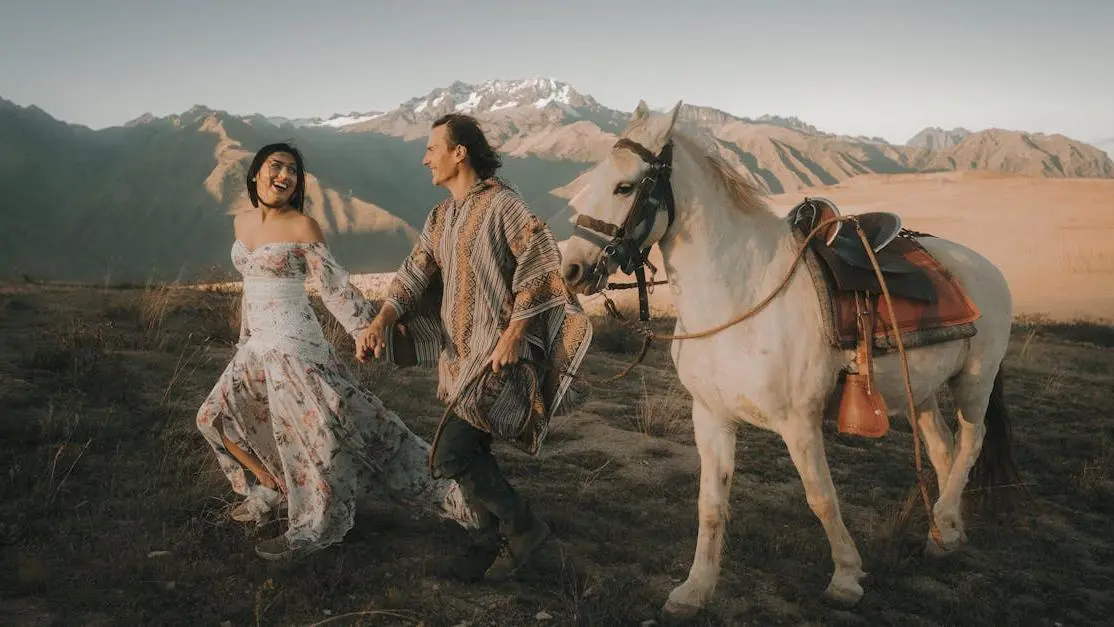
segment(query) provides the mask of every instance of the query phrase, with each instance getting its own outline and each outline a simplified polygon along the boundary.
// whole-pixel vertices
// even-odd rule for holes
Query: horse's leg
[[[948,479],[953,462],[954,450],[953,436],[940,411],[936,396],[933,395],[916,407],[918,413],[917,421],[924,439],[925,446],[938,480],[938,491],[942,493]]]
[[[947,552],[955,549],[967,541],[960,508],[962,493],[967,483],[969,474],[979,455],[986,432],[985,417],[994,381],[993,372],[988,375],[984,370],[981,374],[961,373],[949,383],[954,399],[959,427],[955,456],[949,475],[943,485],[933,513],[936,525],[940,533],[940,543],[931,540],[928,546],[931,553]]]
[[[865,575],[859,553],[841,517],[837,496],[826,456],[819,419],[802,418],[791,421],[781,435],[786,443],[793,462],[801,478],[809,507],[821,522],[830,544],[835,570],[824,595],[829,600],[844,606],[855,605],[863,595],[863,589],[859,582]]]
[[[712,596],[719,576],[721,556],[728,513],[728,502],[733,474],[737,424],[729,420],[722,420],[698,401],[694,400],[692,414],[695,440],[700,458],[700,483],[698,504],[699,530],[693,563],[686,581],[672,591],[663,609],[666,614],[682,617],[690,617],[698,612]]]

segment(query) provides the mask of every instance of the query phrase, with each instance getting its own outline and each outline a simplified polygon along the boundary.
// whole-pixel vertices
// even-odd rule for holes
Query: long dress
[[[454,481],[431,478],[427,465],[429,444],[415,434],[374,395],[361,389],[324,335],[308,298],[306,279],[314,280],[324,304],[354,339],[370,323],[376,308],[353,286],[324,243],[274,242],[250,250],[237,238],[231,250],[233,264],[244,278],[239,348],[197,413],[196,424],[212,448],[233,490],[258,512],[272,511],[285,499],[290,523],[285,537],[291,549],[318,549],[341,541],[352,526],[358,505],[383,493],[408,506],[452,520],[467,528],[476,528],[477,518]],[[268,489],[230,453],[222,442],[221,431],[230,442],[256,457],[279,485],[278,491]]]

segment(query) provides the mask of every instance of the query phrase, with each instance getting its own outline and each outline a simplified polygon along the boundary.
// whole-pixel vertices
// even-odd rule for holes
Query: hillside
[[[930,127],[924,129],[906,142],[906,146],[917,148],[923,148],[933,151],[941,151],[949,149],[957,145],[970,135],[971,131],[961,127],[949,130],[945,130],[939,127]]]
[[[256,625],[394,625],[657,625],[666,596],[688,573],[697,537],[699,470],[688,395],[680,385],[666,342],[654,342],[642,363],[623,379],[586,388],[586,398],[569,415],[556,418],[538,457],[501,447],[500,464],[555,532],[516,581],[463,583],[435,575],[468,540],[463,530],[384,497],[364,504],[342,544],[285,565],[262,562],[253,545],[284,530],[280,520],[259,528],[230,520],[229,511],[237,501],[194,421],[198,408],[235,350],[238,295],[188,290],[0,286],[0,459],[6,460],[0,502],[0,624],[22,626],[115,624]],[[923,554],[928,526],[917,492],[908,422],[895,417],[890,433],[877,440],[838,435],[832,422],[824,423],[824,440],[844,519],[870,574],[862,603],[851,612],[831,607],[819,599],[831,573],[830,549],[781,438],[768,431],[745,426],[739,437],[721,578],[707,612],[693,625],[1093,625],[1110,623],[1114,544],[1110,518],[1114,510],[1114,425],[1107,419],[1114,376],[1114,328],[1091,325],[1019,326],[1004,367],[1018,470],[1034,499],[1012,517],[997,519],[965,505],[969,544],[942,562]],[[441,413],[435,370],[356,363],[351,339],[319,308],[329,339],[363,385],[426,441],[432,439]],[[632,333],[596,317],[597,335],[582,370],[592,382],[615,375],[631,361],[640,342]],[[926,482],[934,499],[937,483],[926,456]],[[656,332],[672,329],[672,319],[655,320]],[[940,398],[952,426],[949,394]]]
[[[229,213],[247,206],[242,179],[255,148],[272,141],[293,140],[305,154],[309,175],[308,212],[318,218],[340,260],[356,272],[392,271],[410,249],[430,207],[445,196],[443,190],[430,184],[428,171],[420,163],[425,143],[372,133],[348,134],[312,125],[276,127],[260,116],[239,117],[201,107],[164,118],[142,118],[125,126],[96,131],[59,122],[37,109],[18,107],[5,101],[0,106],[0,192],[5,196],[7,227],[0,235],[0,273],[1,277],[96,282],[141,282],[150,279],[201,279],[232,272],[228,253],[233,239]],[[547,191],[573,178],[586,166],[581,163],[510,157],[504,171],[540,213],[556,211],[563,202]]]
[[[193,279],[231,272],[228,250],[232,240],[228,213],[242,205],[242,173],[255,149],[270,141],[291,140],[303,149],[311,177],[311,213],[320,217],[341,260],[355,272],[389,271],[398,266],[430,209],[446,192],[431,185],[421,159],[431,122],[444,112],[459,111],[475,114],[505,158],[504,175],[520,189],[533,210],[550,224],[559,239],[571,234],[566,203],[583,172],[606,155],[630,114],[608,107],[560,80],[534,78],[469,84],[458,82],[409,99],[389,111],[356,111],[313,118],[292,119],[260,112],[240,116],[199,106],[169,117],[144,115],[122,126],[95,131],[56,120],[41,110],[0,100],[0,194],[4,194],[8,228],[0,236],[0,276],[83,281],[142,281],[152,277]],[[902,146],[878,139],[825,133],[798,118],[770,115],[748,118],[710,107],[684,105],[680,126],[726,159],[767,194],[792,194],[841,183],[857,176],[957,170],[982,170],[1040,177],[1112,178],[1114,166],[1109,156],[1094,147],[1066,137],[994,129],[981,131],[927,129]]]
[[[1088,178],[1114,178],[1114,165],[1107,154],[1097,148],[1058,134],[1052,135],[995,129],[991,129],[970,135],[951,148],[937,153],[925,166],[926,171],[934,169],[959,171],[968,170],[985,170],[1051,178],[1073,177]]]

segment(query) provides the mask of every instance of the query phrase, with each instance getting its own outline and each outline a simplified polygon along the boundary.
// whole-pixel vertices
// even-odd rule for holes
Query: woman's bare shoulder
[[[286,230],[291,240],[309,243],[325,243],[325,237],[319,224],[313,217],[305,214],[298,213],[290,216],[286,225]]]

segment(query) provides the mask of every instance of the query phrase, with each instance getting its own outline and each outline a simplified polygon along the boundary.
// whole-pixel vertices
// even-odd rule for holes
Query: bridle
[[[620,138],[612,147],[627,149],[639,156],[649,167],[636,189],[631,206],[621,225],[612,224],[580,213],[574,222],[574,235],[602,247],[603,252],[594,270],[599,281],[606,282],[611,262],[625,273],[635,275],[639,292],[640,321],[649,321],[648,295],[645,268],[649,267],[654,275],[657,270],[648,260],[647,255],[655,242],[648,241],[663,204],[667,215],[666,232],[672,225],[676,217],[674,197],[671,181],[673,144],[672,140],[667,141],[657,156],[643,145],[628,138]]]

